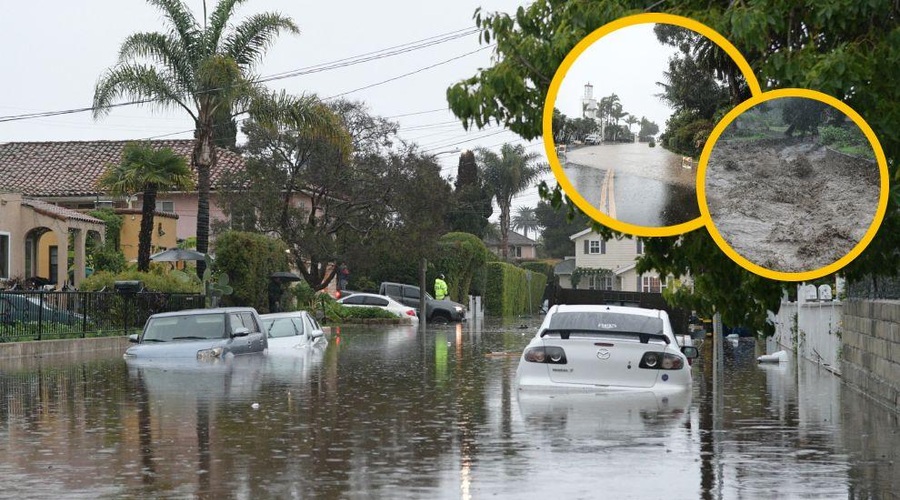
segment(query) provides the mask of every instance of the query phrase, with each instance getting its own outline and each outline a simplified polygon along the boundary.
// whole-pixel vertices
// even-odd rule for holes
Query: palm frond
[[[194,77],[190,57],[178,40],[171,36],[156,32],[148,32],[146,33],[136,33],[127,37],[120,48],[119,57],[120,63],[135,62],[139,59],[146,59],[164,67],[177,79],[179,87],[186,89],[191,88]]]
[[[187,111],[192,118],[196,119],[195,113],[187,104],[186,96],[179,89],[170,75],[159,73],[156,68],[147,65],[131,64],[120,64],[108,71],[98,82],[95,88],[93,103],[93,114],[95,118],[108,114],[111,105],[124,98],[135,101],[144,101],[148,104],[165,109],[172,108],[181,108]]]
[[[234,11],[236,6],[247,0],[220,0],[217,4],[209,19],[210,22],[206,30],[206,50],[211,53],[216,51],[222,36]]]
[[[181,45],[186,48],[189,52],[196,52],[199,48],[198,46],[201,41],[201,31],[200,27],[192,13],[185,3],[181,0],[146,0],[152,5],[156,6],[172,24],[172,32],[178,35],[181,41]]]
[[[262,13],[251,16],[227,35],[222,47],[224,53],[230,56],[242,67],[251,68],[260,61],[266,51],[273,43],[278,34],[284,31],[294,34],[300,34],[299,29],[291,18],[275,13]]]

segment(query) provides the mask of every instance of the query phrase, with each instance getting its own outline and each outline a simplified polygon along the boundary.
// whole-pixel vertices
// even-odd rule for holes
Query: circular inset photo
[[[871,130],[861,117],[840,101],[812,91],[797,91],[804,96],[767,97],[769,92],[725,117],[714,134],[702,172],[701,203],[705,203],[714,237],[737,262],[752,271],[775,279],[811,279],[811,274],[822,275],[835,271],[854,258],[871,239],[884,212],[882,205],[886,202],[886,164],[882,168],[883,154]]]
[[[724,40],[706,27],[675,16],[639,15],[605,26],[585,39],[572,51],[558,71],[548,95],[545,113],[545,141],[554,172],[563,189],[581,209],[597,220],[617,230],[642,236],[664,236],[678,234],[702,226],[696,190],[698,160],[702,149],[715,124],[715,115],[723,108],[747,98],[758,86],[752,75],[745,79],[737,52],[723,48]],[[706,70],[702,65],[703,57],[732,58],[733,67],[727,71]]]

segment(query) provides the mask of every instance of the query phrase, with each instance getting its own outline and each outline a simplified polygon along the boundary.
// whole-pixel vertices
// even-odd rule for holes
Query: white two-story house
[[[573,275],[577,275],[577,289],[595,289],[660,293],[667,285],[667,279],[654,272],[639,274],[635,271],[636,261],[643,253],[643,242],[638,239],[615,239],[605,240],[590,228],[570,236],[575,248],[575,255],[566,259],[558,264],[555,270],[562,288],[573,288]],[[609,272],[600,272],[601,269]]]

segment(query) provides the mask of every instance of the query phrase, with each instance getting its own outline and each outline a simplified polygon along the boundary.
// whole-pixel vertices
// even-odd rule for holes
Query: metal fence
[[[205,307],[204,296],[195,294],[178,294],[149,292],[129,293],[116,292],[44,291],[0,291],[0,342],[127,335],[139,331],[149,316],[155,313]]]

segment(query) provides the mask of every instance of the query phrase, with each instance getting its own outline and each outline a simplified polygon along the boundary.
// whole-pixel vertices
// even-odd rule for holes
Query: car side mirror
[[[695,359],[699,357],[699,351],[696,347],[692,346],[682,346],[681,349],[682,353],[689,359]]]
[[[312,339],[316,339],[320,338],[324,336],[324,332],[321,330],[312,330],[310,336]]]
[[[250,330],[246,327],[237,327],[232,333],[232,337],[239,337],[246,336],[250,334]]]
[[[139,341],[139,334],[130,334],[129,337],[129,342],[132,343],[138,343]]]

